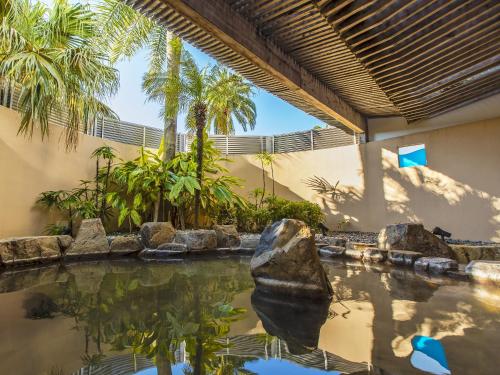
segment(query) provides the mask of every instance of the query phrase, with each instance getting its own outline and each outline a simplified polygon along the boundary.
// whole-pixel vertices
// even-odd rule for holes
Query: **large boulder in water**
[[[454,256],[450,247],[446,243],[424,228],[422,224],[405,223],[407,224],[401,224],[389,225],[380,231],[378,238],[378,248],[388,250],[408,250],[422,253],[425,256],[445,257],[449,258]]]
[[[175,229],[170,222],[147,222],[142,224],[140,232],[141,239],[144,247],[154,249],[163,244],[172,242],[175,237],[176,232]]]
[[[331,298],[333,292],[329,281],[321,263],[315,244],[314,234],[304,222],[291,219],[283,219],[267,227],[262,234],[261,238],[250,264],[252,274],[256,285],[268,290],[290,295],[314,298]]]

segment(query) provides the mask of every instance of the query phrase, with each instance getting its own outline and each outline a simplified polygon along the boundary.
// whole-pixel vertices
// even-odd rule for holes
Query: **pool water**
[[[498,374],[500,339],[500,291],[496,289],[455,280],[425,277],[408,270],[339,262],[323,263],[336,294],[331,302],[322,304],[270,295],[255,289],[249,270],[249,257],[162,262],[120,261],[78,263],[25,270],[7,271],[0,274],[0,374],[95,374],[422,374]]]

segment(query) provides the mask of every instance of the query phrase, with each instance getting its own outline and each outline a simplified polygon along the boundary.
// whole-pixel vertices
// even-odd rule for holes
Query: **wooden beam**
[[[340,122],[357,132],[364,132],[366,128],[365,118],[327,86],[307,70],[299,65],[294,59],[285,53],[276,45],[272,41],[262,38],[254,26],[239,14],[232,10],[229,5],[219,0],[161,0],[169,7],[219,40],[234,51],[251,62],[265,72],[279,81],[310,105]]]

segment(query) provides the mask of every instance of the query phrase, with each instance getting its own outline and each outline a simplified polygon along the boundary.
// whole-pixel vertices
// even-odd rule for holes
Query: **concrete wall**
[[[276,155],[274,170],[276,194],[295,200],[306,199],[320,204],[327,216],[327,222],[333,230],[340,220],[349,220],[348,230],[377,231],[387,224],[407,221],[422,222],[430,229],[436,225],[452,232],[456,238],[500,241],[500,118],[446,128],[360,145],[347,146],[338,148]],[[100,139],[83,135],[77,152],[66,152],[59,140],[63,128],[51,127],[51,139],[42,143],[36,132],[31,141],[16,135],[19,119],[17,112],[0,107],[0,238],[42,233],[47,224],[54,222],[54,216],[34,206],[36,198],[42,191],[74,188],[80,179],[93,179],[95,164],[88,156],[95,149],[105,143]],[[233,162],[228,164],[230,173],[244,179],[244,187],[240,192],[245,196],[254,188],[262,186],[262,175],[259,163],[253,155],[232,157]],[[424,142],[427,147],[428,167],[398,169],[397,146],[410,145]],[[323,177],[332,184],[340,181],[340,193],[336,200],[317,194],[305,185],[303,179],[314,176]],[[105,141],[115,148],[122,159],[131,159],[137,155],[137,147]],[[266,171],[267,191],[271,191],[270,171]]]

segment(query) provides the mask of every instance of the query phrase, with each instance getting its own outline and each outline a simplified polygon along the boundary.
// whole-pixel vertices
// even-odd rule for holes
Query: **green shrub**
[[[261,232],[267,225],[285,218],[296,219],[301,220],[313,228],[317,229],[319,224],[323,221],[324,215],[319,205],[306,201],[291,201],[283,198],[275,197],[267,197],[261,205],[249,202],[245,206],[233,207],[230,209],[221,208],[218,210],[219,214],[216,219],[219,224],[233,224],[237,225],[239,231],[246,232]]]

